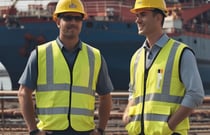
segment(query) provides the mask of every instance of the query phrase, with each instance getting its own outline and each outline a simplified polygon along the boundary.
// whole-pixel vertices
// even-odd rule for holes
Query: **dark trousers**
[[[91,132],[94,130],[87,131],[83,131],[81,132],[73,130],[70,126],[68,129],[61,131],[48,131],[50,132],[45,134],[48,135],[90,135],[90,131]]]
[[[180,135],[182,134],[176,133],[171,134],[174,135]]]
[[[180,135],[182,134],[177,133],[173,133],[170,135]],[[144,133],[140,133],[139,135],[146,135]]]

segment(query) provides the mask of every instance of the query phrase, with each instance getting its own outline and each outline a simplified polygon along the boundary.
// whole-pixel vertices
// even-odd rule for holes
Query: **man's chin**
[[[67,34],[66,37],[70,39],[74,39],[76,36],[77,35],[70,33],[72,34]]]

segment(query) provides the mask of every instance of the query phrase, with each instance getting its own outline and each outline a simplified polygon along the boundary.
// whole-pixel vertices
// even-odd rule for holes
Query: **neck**
[[[150,48],[152,48],[155,44],[161,37],[163,34],[162,30],[161,32],[155,33],[151,33],[153,34],[148,35],[146,39]]]
[[[64,38],[60,37],[60,39],[62,42],[65,48],[70,51],[74,49],[79,41],[79,38]]]

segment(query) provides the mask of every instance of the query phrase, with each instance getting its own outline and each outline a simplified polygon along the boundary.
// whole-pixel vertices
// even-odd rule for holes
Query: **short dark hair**
[[[164,20],[166,16],[164,12],[164,11],[161,10],[157,8],[155,8],[151,11],[156,15],[157,14],[161,14],[163,17],[162,22],[161,23],[163,27],[164,21]]]

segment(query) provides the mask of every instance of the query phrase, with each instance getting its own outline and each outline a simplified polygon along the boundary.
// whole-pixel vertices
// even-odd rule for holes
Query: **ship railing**
[[[121,1],[115,0],[106,0],[94,1],[96,0],[90,1],[83,0],[84,6],[87,13],[91,20],[94,17],[95,20],[114,20],[121,21],[123,20],[134,21],[134,17],[129,14],[129,11],[132,7],[134,3],[134,1],[126,0],[119,0]],[[28,9],[27,11],[18,9],[14,15],[14,17],[20,18],[25,17],[35,17],[39,18],[44,17],[51,18],[55,8],[55,6],[48,6],[47,8],[43,8],[44,6],[40,4],[30,4],[28,5]],[[6,13],[8,9],[5,6],[2,10],[0,7],[0,16],[1,16]]]
[[[173,0],[175,1],[171,0],[166,0],[167,6],[171,7],[178,6],[182,8],[182,9],[195,8],[193,7],[203,6],[201,5],[206,4],[210,2],[209,0],[187,0],[189,1],[183,0],[183,2],[178,1],[180,2],[177,1],[179,0]]]
[[[17,91],[0,91],[0,98],[1,108],[0,115],[1,113],[0,128],[0,133],[2,132],[6,134],[7,133],[11,134],[12,133],[18,134],[19,133],[27,133],[27,130],[26,125],[22,117],[19,107],[18,100]],[[124,110],[128,102],[128,97],[129,93],[127,92],[112,92],[111,95],[112,95],[113,103],[111,112],[110,116],[106,130],[106,135],[127,135],[127,133],[125,130],[125,126],[122,121],[122,118]],[[209,133],[210,131],[210,96],[206,96],[201,107],[196,108],[190,117],[190,127],[189,135],[193,135],[201,133]],[[95,119],[96,125],[98,122],[98,110],[95,110]],[[96,106],[98,106],[98,97],[96,94]],[[11,108],[9,109],[6,107],[10,106]]]
[[[200,24],[196,23],[193,23],[192,21],[186,24],[183,24],[180,17],[168,16],[165,20],[163,27],[163,28],[166,33],[181,34],[184,32],[185,33],[191,33],[203,35],[205,36],[210,35],[210,25],[208,23],[202,22]]]
[[[44,11],[18,11],[16,15],[9,15],[10,18],[19,19],[19,18],[28,17],[35,17],[39,18],[43,17],[48,18],[52,18],[52,13],[51,12],[47,10],[42,10]],[[3,22],[4,18],[2,17],[4,14],[5,13],[0,13],[0,20],[2,20]]]
[[[108,0],[103,0],[99,1],[84,1],[84,6],[86,11],[90,17],[107,17],[111,18],[114,17],[112,18],[118,17],[116,18],[121,18],[121,14],[123,11],[121,10],[127,9],[131,9],[132,7],[132,6],[131,2],[127,1],[122,2],[124,1]]]
[[[186,24],[183,26],[185,31],[188,32],[199,33],[200,34],[209,35],[210,33],[210,25],[206,23],[199,24],[195,24],[193,23],[191,24]]]
[[[48,10],[37,11],[39,10],[35,11],[30,11],[24,12],[22,11],[18,12],[16,16],[19,17],[24,17],[37,16],[37,17],[44,16],[52,16],[52,12],[51,14]]]
[[[0,17],[1,17],[5,14],[7,14],[12,17],[12,16],[17,17],[23,17],[38,16],[36,17],[45,16],[52,16],[53,13],[55,9],[55,6],[49,6],[45,8],[43,4],[28,4],[27,2],[22,5],[23,6],[28,6],[28,9],[26,10],[21,10],[20,8],[16,9],[17,8],[11,9],[11,6],[7,5],[0,5]],[[10,13],[10,10],[14,10],[14,13],[10,14],[7,13]]]

